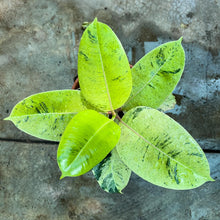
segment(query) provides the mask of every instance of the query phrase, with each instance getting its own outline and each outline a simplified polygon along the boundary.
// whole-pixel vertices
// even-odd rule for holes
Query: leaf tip
[[[208,179],[208,181],[214,182],[215,180],[210,176]]]
[[[98,18],[96,16],[93,22],[96,23],[98,22]]]
[[[179,42],[181,43],[183,39],[183,37],[181,36],[178,41]]]
[[[3,119],[4,120],[11,120],[10,117],[10,116]]]
[[[63,173],[60,178],[61,181],[64,177],[66,177]]]

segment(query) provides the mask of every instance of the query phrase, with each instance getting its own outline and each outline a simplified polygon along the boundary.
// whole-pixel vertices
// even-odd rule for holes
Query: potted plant
[[[180,79],[184,69],[185,55],[181,43],[182,39],[166,43],[156,48],[147,54],[131,68],[124,50],[119,40],[112,30],[105,24],[98,22],[96,18],[85,30],[80,43],[78,55],[78,74],[80,86],[80,90],[60,90],[41,93],[29,96],[17,104],[13,109],[10,115],[6,120],[10,120],[21,130],[36,137],[53,141],[60,141],[57,153],[57,162],[62,173],[61,179],[67,176],[77,176],[82,175],[92,169],[99,184],[106,192],[120,192],[127,185],[132,171],[144,179],[159,186],[171,189],[184,190],[198,187],[207,181],[211,181],[209,165],[205,155],[199,145],[185,129],[163,112],[172,107],[175,102],[172,92]]]

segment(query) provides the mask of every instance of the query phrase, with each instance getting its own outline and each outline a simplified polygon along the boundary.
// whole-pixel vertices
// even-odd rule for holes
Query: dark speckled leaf
[[[96,18],[85,30],[81,39],[78,54],[78,75],[82,94],[87,102],[88,102],[97,109],[104,111],[108,111],[119,108],[125,103],[129,96],[131,91],[132,85],[131,72],[128,60],[125,52],[119,40],[113,31],[105,24],[98,22]]]
[[[185,54],[181,42],[182,38],[177,41],[174,41],[163,44],[146,54],[141,60],[136,63],[132,69],[132,77],[133,85],[131,95],[123,107],[123,110],[128,110],[134,107],[139,106],[146,106],[154,108],[158,108],[172,92],[175,87],[179,81],[183,72],[184,68],[185,60]]]
[[[18,103],[13,109],[9,117],[4,120],[10,120],[21,130],[33,136],[43,139],[55,141],[59,141],[66,127],[69,122],[77,113],[86,109],[81,100],[80,91],[74,90],[59,90],[53,91],[35,94],[26,98]]]
[[[124,122],[120,122],[121,132],[121,137],[117,145],[117,150],[120,157],[129,168],[142,178],[152,183],[166,188],[182,190],[195,188],[201,185],[207,181],[212,181],[210,174],[209,165],[205,155],[200,147],[188,132],[180,125],[168,116],[163,113],[151,108],[145,107],[136,107],[126,113],[123,118]]]
[[[58,164],[62,173],[62,178],[66,176],[78,176],[84,174],[90,170],[104,159],[113,148],[114,148],[118,141],[120,136],[120,128],[114,121],[109,119],[103,115],[93,110],[86,110],[77,114],[70,122],[66,128],[62,136],[58,149],[57,154],[57,158]]]
[[[99,184],[101,188],[107,192],[112,193],[121,193],[122,190],[127,186],[131,173],[131,171],[124,163],[120,158],[117,152],[116,148],[114,148],[108,156],[96,166],[93,168],[93,172],[95,176],[95,177]]]

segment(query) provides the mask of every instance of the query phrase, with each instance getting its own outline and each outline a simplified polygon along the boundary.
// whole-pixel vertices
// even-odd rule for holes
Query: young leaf
[[[131,94],[129,98],[123,107],[123,110],[128,110],[134,107],[139,106],[146,106],[154,108],[158,108],[164,101],[173,90],[179,81],[181,77],[184,68],[185,60],[185,54],[181,44],[181,38],[177,41],[169,42],[162,45],[153,50],[147,54],[139,61],[135,65],[132,69],[133,88]]]
[[[121,158],[128,167],[138,175],[144,179],[152,183],[166,188],[182,190],[195,188],[201,185],[207,181],[212,181],[210,174],[209,165],[205,156],[202,150],[196,142],[187,131],[172,119],[163,113],[151,108],[143,107],[136,107],[126,113],[123,118],[123,122],[120,123],[121,129],[121,137],[117,146],[117,150]]]
[[[78,55],[78,74],[80,86],[82,94],[87,101],[96,108],[102,111],[108,111],[116,109],[120,107],[125,103],[129,96],[131,91],[132,85],[131,72],[126,54],[119,40],[112,30],[106,25],[95,20],[85,30],[81,39]]]
[[[4,120],[10,120],[21,130],[29,134],[42,139],[50,140],[55,141],[59,141],[67,125],[74,115],[81,111],[85,110],[86,108],[81,101],[80,91],[74,90],[59,90],[55,91],[46,92],[35,94],[26,98],[18,103],[13,109],[9,117]]]
[[[174,95],[172,94],[171,93],[159,107],[158,110],[165,112],[174,108],[176,104],[176,100]]]
[[[121,192],[127,185],[129,181],[131,173],[131,171],[124,163],[120,158],[116,149],[115,147],[108,156],[96,166],[93,168],[93,172],[101,188],[107,192],[112,193],[121,193]]]
[[[114,148],[118,141],[120,136],[120,127],[113,121],[93,110],[86,110],[77,114],[70,122],[66,128],[63,134],[58,148],[57,157],[58,164],[62,173],[62,178],[66,176],[78,176],[83,174],[87,172],[104,159],[113,148]]]

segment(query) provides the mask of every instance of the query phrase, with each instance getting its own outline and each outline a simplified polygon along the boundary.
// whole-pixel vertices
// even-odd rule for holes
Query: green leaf
[[[32,95],[19,102],[13,109],[9,117],[4,120],[10,120],[21,130],[29,134],[42,139],[50,140],[55,141],[59,141],[67,125],[74,115],[81,111],[85,110],[86,108],[81,101],[80,91],[74,90],[59,90],[53,91],[40,93]]]
[[[121,137],[116,147],[120,157],[129,168],[142,178],[152,183],[166,188],[182,190],[195,188],[201,185],[207,181],[211,181],[209,166],[208,162],[202,150],[193,138],[185,129],[172,119],[163,113],[151,108],[143,107],[136,107],[126,113],[123,118],[123,122],[120,123],[121,131]]]
[[[132,85],[131,72],[126,54],[119,40],[112,30],[105,24],[98,22],[96,18],[85,30],[81,39],[78,55],[78,74],[80,86],[82,94],[87,101],[96,108],[106,112],[119,108],[125,103],[129,96],[131,91]]]
[[[116,149],[115,147],[108,156],[96,166],[93,168],[93,172],[101,188],[107,192],[112,193],[121,193],[121,192],[127,185],[129,181],[131,173],[131,171],[124,163],[120,158]]]
[[[174,95],[172,94],[171,93],[159,107],[158,110],[165,112],[174,108],[176,104],[176,100]]]
[[[114,148],[118,141],[120,136],[120,128],[115,122],[100,114],[93,110],[86,110],[77,114],[70,122],[66,128],[64,132],[59,145],[57,154],[57,158],[58,164],[62,173],[62,178],[66,176],[78,176],[83,174],[87,172],[104,159],[113,148]]]
[[[133,86],[131,94],[122,110],[128,110],[134,107],[139,106],[146,106],[154,108],[158,108],[172,92],[175,87],[179,81],[181,77],[182,73],[184,69],[185,59],[185,54],[181,44],[182,38],[177,41],[169,42],[162,45],[153,50],[147,54],[139,61],[135,65],[132,69],[132,74]]]

